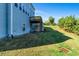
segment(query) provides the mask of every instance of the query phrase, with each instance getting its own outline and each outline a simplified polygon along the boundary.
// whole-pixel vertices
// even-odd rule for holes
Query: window
[[[18,5],[19,4],[15,3],[15,6],[18,7]]]
[[[22,30],[25,31],[25,24],[23,24],[23,26]]]
[[[27,14],[27,10],[25,13]]]
[[[23,5],[23,12],[25,12],[24,7]]]
[[[23,11],[24,12],[25,12],[24,8]]]
[[[29,17],[29,12],[28,15]]]
[[[22,10],[21,6],[21,2],[19,8],[21,10]]]

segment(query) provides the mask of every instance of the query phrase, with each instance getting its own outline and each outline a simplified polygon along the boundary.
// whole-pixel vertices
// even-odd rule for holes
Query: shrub
[[[79,19],[77,19],[73,16],[65,16],[67,17],[63,17],[59,19],[58,23],[59,27],[63,28],[64,29],[69,32],[73,32],[77,34],[79,34]]]
[[[64,21],[65,21],[63,17],[59,19],[58,24],[62,29],[64,26]]]

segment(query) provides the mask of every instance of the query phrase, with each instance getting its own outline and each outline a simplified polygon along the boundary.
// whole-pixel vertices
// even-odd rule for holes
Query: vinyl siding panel
[[[1,38],[6,36],[6,4],[4,4],[0,3],[0,36]]]

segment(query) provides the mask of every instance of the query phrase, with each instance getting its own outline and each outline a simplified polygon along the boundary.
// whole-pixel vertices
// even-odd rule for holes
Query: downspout
[[[13,6],[11,2],[10,7],[11,5],[11,38],[13,38]]]

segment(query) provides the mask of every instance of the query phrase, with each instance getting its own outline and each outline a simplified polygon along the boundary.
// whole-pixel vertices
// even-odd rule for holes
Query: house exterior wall
[[[0,37],[2,37],[6,36],[6,19],[7,21],[6,16],[6,4],[2,4],[1,2],[0,7]]]
[[[30,26],[29,17],[24,11],[23,13],[23,9],[21,10],[20,11],[19,7],[20,6],[16,7],[14,5],[13,3],[13,33],[14,37],[16,35],[24,34],[25,33],[29,33],[30,31]],[[21,30],[23,29],[23,24],[25,24],[25,31]],[[25,10],[26,12],[26,9],[24,9]],[[27,12],[28,12],[29,11],[27,11]]]
[[[27,33],[31,32],[30,31],[30,24],[29,17],[34,16],[34,11],[35,11],[32,6],[33,5],[29,3],[25,4],[27,3],[25,3],[18,4],[18,8],[17,6],[16,8],[14,4],[12,4],[13,9],[12,13],[13,11],[13,27],[12,25],[13,29],[13,35],[16,36],[14,35],[19,35]],[[23,26],[25,23],[25,31],[23,31]],[[20,6],[22,9],[20,11]]]
[[[0,2],[0,38],[13,35],[13,36],[20,35],[27,33],[31,32],[30,31],[30,23],[29,18],[30,16],[34,16],[34,14],[30,14],[35,12],[34,11],[33,9],[30,13],[30,11],[32,9],[31,4],[27,3],[17,3],[18,5],[16,8],[15,3],[11,4],[7,4],[3,3],[1,4]],[[23,29],[25,26],[25,31],[23,31]],[[20,8],[21,6],[21,10]],[[29,8],[29,6],[30,6],[30,7]]]
[[[6,16],[7,14],[7,19],[6,24],[7,22],[6,26],[6,30],[7,28],[6,33],[7,31],[7,36],[10,36],[11,34],[11,4],[6,4],[6,13],[7,11]]]

